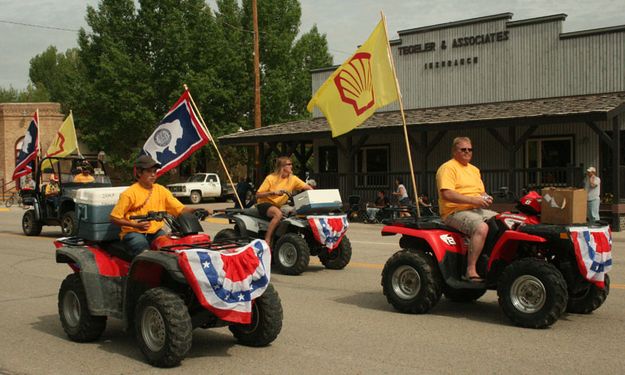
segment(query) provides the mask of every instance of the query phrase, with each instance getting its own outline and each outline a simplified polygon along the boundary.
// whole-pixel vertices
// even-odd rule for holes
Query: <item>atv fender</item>
[[[290,232],[289,227],[293,227],[301,229],[308,227],[308,223],[306,220],[290,217],[282,220],[278,226],[275,233],[275,237],[281,237],[286,233]]]
[[[452,232],[444,230],[434,229],[416,229],[390,225],[382,228],[382,236],[388,236],[397,234],[401,234],[407,237],[411,237],[420,239],[426,242],[436,256],[437,262],[442,262],[445,256],[446,252],[451,252],[465,255],[467,250],[461,233],[457,232]]]
[[[129,270],[126,286],[126,292],[124,298],[123,315],[124,325],[127,330],[130,327],[135,309],[136,304],[142,294],[147,290],[158,287],[166,287],[176,291],[178,285],[188,285],[188,284],[178,264],[178,257],[175,253],[162,251],[145,250],[134,258]]]
[[[493,263],[498,260],[502,260],[509,264],[512,261],[517,252],[519,243],[525,242],[544,243],[548,241],[544,238],[539,236],[516,231],[508,230],[503,233],[494,246],[489,259],[487,269],[490,270]]]
[[[96,316],[112,316],[118,318],[122,318],[122,307],[123,284],[125,277],[123,276],[124,270],[118,263],[114,262],[110,256],[106,255],[100,250],[95,249],[85,246],[64,246],[56,249],[56,263],[69,263],[72,268],[80,274],[81,279],[87,298],[90,314]]]
[[[237,235],[241,237],[249,237],[248,228],[246,224],[246,221],[241,218],[243,217],[238,216],[234,216],[230,219],[234,222],[236,228],[238,228],[238,231]]]
[[[237,214],[229,218],[236,223],[241,228],[245,228],[247,234],[257,238],[260,231],[267,231],[268,221],[263,219],[252,217],[245,215],[241,215]]]

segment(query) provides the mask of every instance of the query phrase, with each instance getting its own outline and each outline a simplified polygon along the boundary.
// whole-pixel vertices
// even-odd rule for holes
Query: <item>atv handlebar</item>
[[[169,215],[167,211],[149,211],[147,215],[134,215],[129,217],[129,219],[134,220],[141,222],[148,221],[161,221],[163,220]]]
[[[141,222],[146,221],[161,221],[166,219],[171,216],[167,211],[149,211],[147,215],[134,215],[129,217],[129,219],[134,220]],[[197,217],[197,219],[201,221],[205,219],[205,218],[209,216],[209,212],[206,209],[201,208],[194,210],[193,214]]]

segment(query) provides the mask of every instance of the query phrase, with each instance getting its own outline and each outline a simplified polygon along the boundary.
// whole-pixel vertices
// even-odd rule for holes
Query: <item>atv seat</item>
[[[134,257],[126,247],[120,240],[115,240],[113,241],[106,241],[100,243],[101,247],[108,253],[111,255],[127,261],[131,262]]]
[[[461,233],[456,229],[448,226],[442,221],[440,217],[436,216],[434,217],[430,216],[426,216],[415,220],[414,218],[407,218],[403,220],[399,220],[405,225],[410,228],[417,229],[438,229],[452,232],[456,232]]]

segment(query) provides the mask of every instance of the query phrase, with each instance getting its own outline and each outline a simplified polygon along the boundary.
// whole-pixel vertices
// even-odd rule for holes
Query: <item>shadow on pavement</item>
[[[334,299],[335,302],[351,305],[357,306],[363,308],[380,311],[387,311],[389,312],[394,311],[392,306],[388,304],[384,295],[380,292],[361,292],[353,295],[338,298]]]
[[[472,320],[479,322],[501,325],[511,325],[496,302],[484,302],[456,303],[441,297],[439,303],[427,313],[422,315],[430,315]],[[348,296],[335,299],[336,302],[373,310],[402,314],[394,309],[392,305],[387,302],[386,298],[381,291],[379,292],[372,292],[358,293]]]
[[[99,339],[90,343],[74,343],[68,338],[63,329],[58,315],[48,315],[39,317],[37,322],[33,323],[32,327],[37,330],[78,346],[96,345],[101,349],[110,353],[121,355],[142,362],[147,362],[138,345],[135,336],[134,330],[124,332],[122,322],[115,319],[109,319],[105,330]],[[236,341],[229,331],[221,332],[215,330],[195,329],[193,332],[193,339],[192,346],[186,358],[217,357],[229,357],[228,351],[232,346],[236,345]]]

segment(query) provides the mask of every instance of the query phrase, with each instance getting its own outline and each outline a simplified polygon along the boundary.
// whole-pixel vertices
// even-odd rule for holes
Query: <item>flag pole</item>
[[[415,176],[411,153],[411,149],[409,141],[407,127],[404,110],[402,97],[395,67],[393,56],[391,52],[389,43],[388,42],[388,33],[385,16],[382,11],[381,13],[382,20],[384,24],[384,28],[386,36],[387,44],[386,42],[387,52],[388,56],[390,60],[396,87],[400,107],[400,111],[402,120],[405,143],[407,152],[411,178],[412,183],[415,194],[417,214],[417,218],[421,217],[420,210],[419,202],[419,198]]]
[[[220,161],[225,172],[229,182],[233,187],[233,191],[236,198],[241,208],[245,208],[241,201],[237,191],[236,192],[236,187],[233,183],[232,179],[219,150],[207,126],[204,121],[199,109],[195,103],[187,85],[183,84],[185,91],[187,91],[192,104],[201,121],[201,124],[209,136],[214,147],[218,155]]]
[[[41,139],[41,130],[40,123],[39,110],[37,107],[36,111],[37,123],[37,145],[38,151],[36,152],[36,156],[33,162],[33,168],[31,172],[32,177],[34,182],[34,178],[38,172],[39,166],[39,162],[42,158]]]

